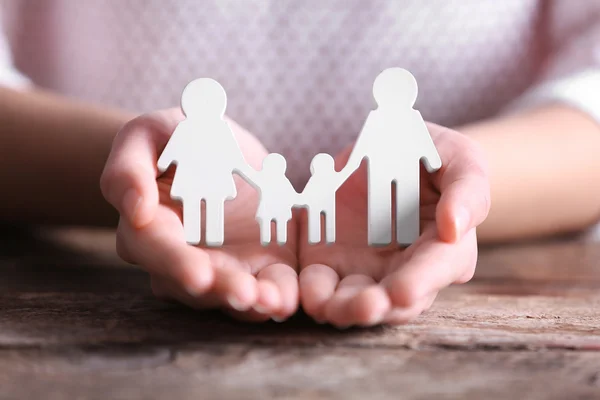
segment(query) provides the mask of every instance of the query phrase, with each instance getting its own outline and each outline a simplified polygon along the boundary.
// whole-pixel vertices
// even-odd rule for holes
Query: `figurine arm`
[[[422,143],[422,151],[423,151],[421,159],[423,162],[427,171],[431,174],[441,168],[442,162],[438,152],[425,123],[420,113],[417,110],[416,112],[420,121],[419,126],[423,129],[419,133],[421,138],[420,143]]]
[[[293,194],[294,203],[291,207],[298,206],[302,206],[304,202],[304,197],[302,193],[303,192],[298,192],[287,178],[286,178],[289,185],[289,188]]]
[[[259,172],[257,171],[249,164],[244,156],[242,149],[228,121],[222,126],[226,129],[221,133],[225,137],[227,137],[228,144],[224,147],[223,151],[226,152],[222,157],[229,157],[229,161],[232,169],[231,168],[232,173],[237,174],[250,184],[256,187],[259,177]]]
[[[236,141],[235,145],[237,151],[232,162],[232,172],[237,174],[249,183],[255,187],[259,186],[259,181],[260,175],[259,171],[255,170],[246,160],[243,154]]]
[[[334,184],[333,186],[336,192],[347,180],[354,171],[349,172],[349,173],[343,170],[336,174],[337,179]]]
[[[366,135],[371,135],[370,133],[373,128],[373,119],[371,113],[367,118],[355,143],[345,166],[340,172],[340,185],[352,175],[359,167],[366,155]]]
[[[258,186],[259,176],[259,172],[257,171],[243,160],[232,170],[239,175],[249,183],[255,186]]]
[[[171,164],[175,161],[176,157],[176,151],[177,147],[176,145],[179,139],[181,129],[179,128],[179,124],[174,131],[162,152],[157,162],[157,167],[159,172],[163,172],[167,170]]]

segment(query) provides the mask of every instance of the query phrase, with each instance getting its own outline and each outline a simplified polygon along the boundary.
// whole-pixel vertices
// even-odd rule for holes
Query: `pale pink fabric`
[[[25,76],[34,83],[71,96],[141,112],[177,105],[182,88],[189,80],[206,75],[221,81],[229,95],[228,114],[261,138],[270,150],[283,153],[288,160],[290,178],[299,186],[307,179],[311,156],[322,151],[334,154],[354,139],[373,104],[371,86],[376,74],[386,67],[399,66],[411,70],[421,85],[417,106],[427,120],[450,126],[487,117],[499,112],[555,100],[570,102],[600,119],[600,1],[594,0],[303,0],[0,0],[7,38],[0,42],[0,82],[22,86]]]

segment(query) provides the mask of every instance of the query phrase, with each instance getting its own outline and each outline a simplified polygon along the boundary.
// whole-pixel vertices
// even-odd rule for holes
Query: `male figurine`
[[[420,173],[419,163],[423,160],[427,171],[431,173],[441,168],[441,160],[420,113],[413,109],[417,96],[417,83],[411,73],[401,68],[391,68],[385,70],[376,77],[373,87],[373,94],[378,107],[369,114],[354,147],[344,171],[349,176],[358,168],[365,157],[368,161],[368,240],[370,245],[389,245],[392,240],[392,182],[396,188],[396,240],[399,245],[409,245],[419,237]]]

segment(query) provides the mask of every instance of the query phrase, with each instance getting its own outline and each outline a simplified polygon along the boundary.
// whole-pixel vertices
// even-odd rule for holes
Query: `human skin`
[[[600,218],[600,187],[597,183],[600,177],[600,125],[581,111],[559,104],[553,104],[512,115],[498,117],[456,128],[477,142],[484,151],[489,167],[490,174],[492,206],[488,217],[478,229],[478,240],[483,243],[508,242],[582,231],[594,225]]]
[[[454,128],[477,142],[485,153],[489,166],[493,205],[487,219],[478,229],[478,240],[483,243],[516,240],[523,238],[580,231],[595,223],[600,216],[600,188],[597,184],[600,164],[597,154],[600,147],[600,126],[580,111],[556,104],[509,116],[493,118]],[[118,213],[101,195],[98,182],[116,134],[126,122],[136,117],[133,113],[85,103],[40,90],[20,91],[0,87],[0,123],[3,138],[2,157],[4,168],[0,169],[0,182],[5,192],[12,195],[0,198],[0,216],[2,220],[26,223],[75,224],[98,226],[116,226]]]
[[[124,141],[115,140],[115,133],[137,125],[127,122],[135,119],[131,113],[83,103],[37,89],[22,92],[3,88],[0,92],[0,123],[3,135],[2,157],[5,167],[0,170],[0,183],[8,196],[1,196],[1,220],[31,224],[72,224],[96,226],[119,226],[120,240],[119,250],[126,260],[137,246],[150,252],[146,256],[151,258],[153,247],[136,241],[134,234],[156,222],[158,207],[173,208],[167,197],[160,198],[154,166],[164,136],[147,134],[123,146]],[[456,128],[475,142],[486,160],[491,187],[491,208],[486,220],[477,228],[478,242],[491,243],[583,230],[600,218],[598,177],[600,160],[597,155],[600,144],[599,129],[595,122],[580,112],[561,105],[549,105],[538,109],[511,116],[500,117]],[[239,318],[255,320],[287,318],[296,309],[298,294],[294,253],[260,253],[266,264],[241,278],[235,273],[216,274],[214,268],[185,268],[186,257],[183,251],[171,259],[154,258],[153,270],[141,260],[129,259],[150,272],[156,293],[162,297],[174,297],[193,306],[226,308]],[[467,235],[461,227],[474,225],[442,214],[436,217],[436,225],[447,226],[437,233],[446,243],[458,243],[462,234]],[[426,308],[432,296],[427,287],[439,287],[441,283],[423,274],[422,293],[427,293],[427,298],[417,294],[401,301]],[[254,137],[233,122],[235,131],[247,140],[257,165],[267,153]],[[332,321],[340,326],[382,320],[370,314],[345,321],[343,317],[315,317]],[[171,110],[163,131],[168,132],[181,116]],[[118,169],[122,172],[104,175],[102,187],[112,205],[105,201],[98,184],[103,171]],[[132,187],[140,187],[139,197],[124,194]],[[388,320],[402,322],[408,318],[391,315]],[[465,272],[460,282],[469,277],[471,271],[463,266]],[[228,264],[228,258],[217,256],[220,264]],[[261,270],[265,283],[258,290]],[[128,165],[121,162],[127,159],[136,160]],[[163,277],[165,271],[173,272],[167,279]],[[150,124],[135,129],[152,129]],[[236,252],[248,258],[250,253]],[[152,238],[160,241],[160,235]]]

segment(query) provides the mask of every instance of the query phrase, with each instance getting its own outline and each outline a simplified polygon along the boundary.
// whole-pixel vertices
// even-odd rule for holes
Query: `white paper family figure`
[[[171,198],[181,200],[183,207],[183,224],[186,241],[191,244],[198,244],[201,239],[201,201],[205,206],[205,243],[210,246],[221,246],[224,241],[224,201],[234,199],[237,193],[233,175],[233,171],[246,169],[247,165],[242,153],[228,124],[223,118],[227,102],[226,93],[222,86],[213,79],[202,78],[190,82],[182,92],[181,107],[186,118],[178,124],[158,161],[158,170],[165,171],[173,162],[177,167],[171,190]]]
[[[407,245],[413,243],[419,235],[419,186],[420,162],[423,161],[428,172],[433,172],[441,167],[441,161],[421,114],[413,108],[417,95],[417,84],[412,74],[402,68],[389,68],[378,75],[373,86],[373,95],[379,106],[368,115],[346,166],[339,172],[335,171],[333,158],[327,154],[316,154],[311,163],[311,177],[301,194],[297,193],[286,176],[286,160],[282,155],[273,153],[264,158],[261,170],[257,171],[247,164],[231,129],[223,118],[227,102],[225,89],[213,79],[203,78],[190,82],[183,91],[181,106],[186,119],[179,123],[158,161],[158,169],[165,172],[172,163],[177,165],[171,191],[172,198],[181,200],[183,208],[183,223],[186,242],[197,245],[201,240],[201,204],[205,203],[205,243],[211,247],[224,244],[224,203],[237,195],[233,174],[237,173],[252,185],[261,195],[255,218],[260,225],[260,240],[263,245],[271,243],[271,224],[275,223],[277,243],[284,244],[287,240],[287,229],[294,207],[306,207],[308,211],[308,239],[311,244],[322,242],[321,216],[325,219],[325,243],[335,242],[336,213],[335,209],[336,191],[359,167],[364,158],[368,163],[368,245],[389,245],[392,240],[392,187],[395,186],[396,208],[396,240],[398,244]]]
[[[343,171],[337,172],[334,167],[334,159],[329,154],[319,153],[313,159],[310,167],[311,173],[311,177],[307,183],[300,197],[299,205],[307,208],[308,220],[308,243],[315,244],[322,241],[321,234],[321,217],[324,216],[325,222],[325,243],[335,243],[336,216],[335,212],[336,200],[336,191],[344,183]]]
[[[275,222],[276,230],[276,237],[277,243],[281,245],[287,243],[287,227],[289,222],[292,218],[292,209],[298,202],[298,194],[286,176],[287,163],[285,159],[282,155],[275,153],[267,154],[263,162],[261,171],[256,171],[250,167],[240,171],[243,177],[259,191],[260,195],[260,199],[256,215],[256,219],[260,227],[260,237],[262,245],[268,245],[271,241],[271,224]]]
[[[420,199],[420,161],[423,160],[426,170],[431,173],[441,168],[441,160],[420,112],[413,108],[417,98],[418,89],[416,80],[409,71],[399,68],[391,68],[385,70],[376,77],[373,87],[373,95],[378,107],[368,115],[344,170],[350,174],[358,168],[364,158],[368,161],[368,245],[386,245],[392,243],[392,183],[395,187],[396,211],[396,242],[401,245],[409,245],[418,238],[420,225],[419,213]]]

